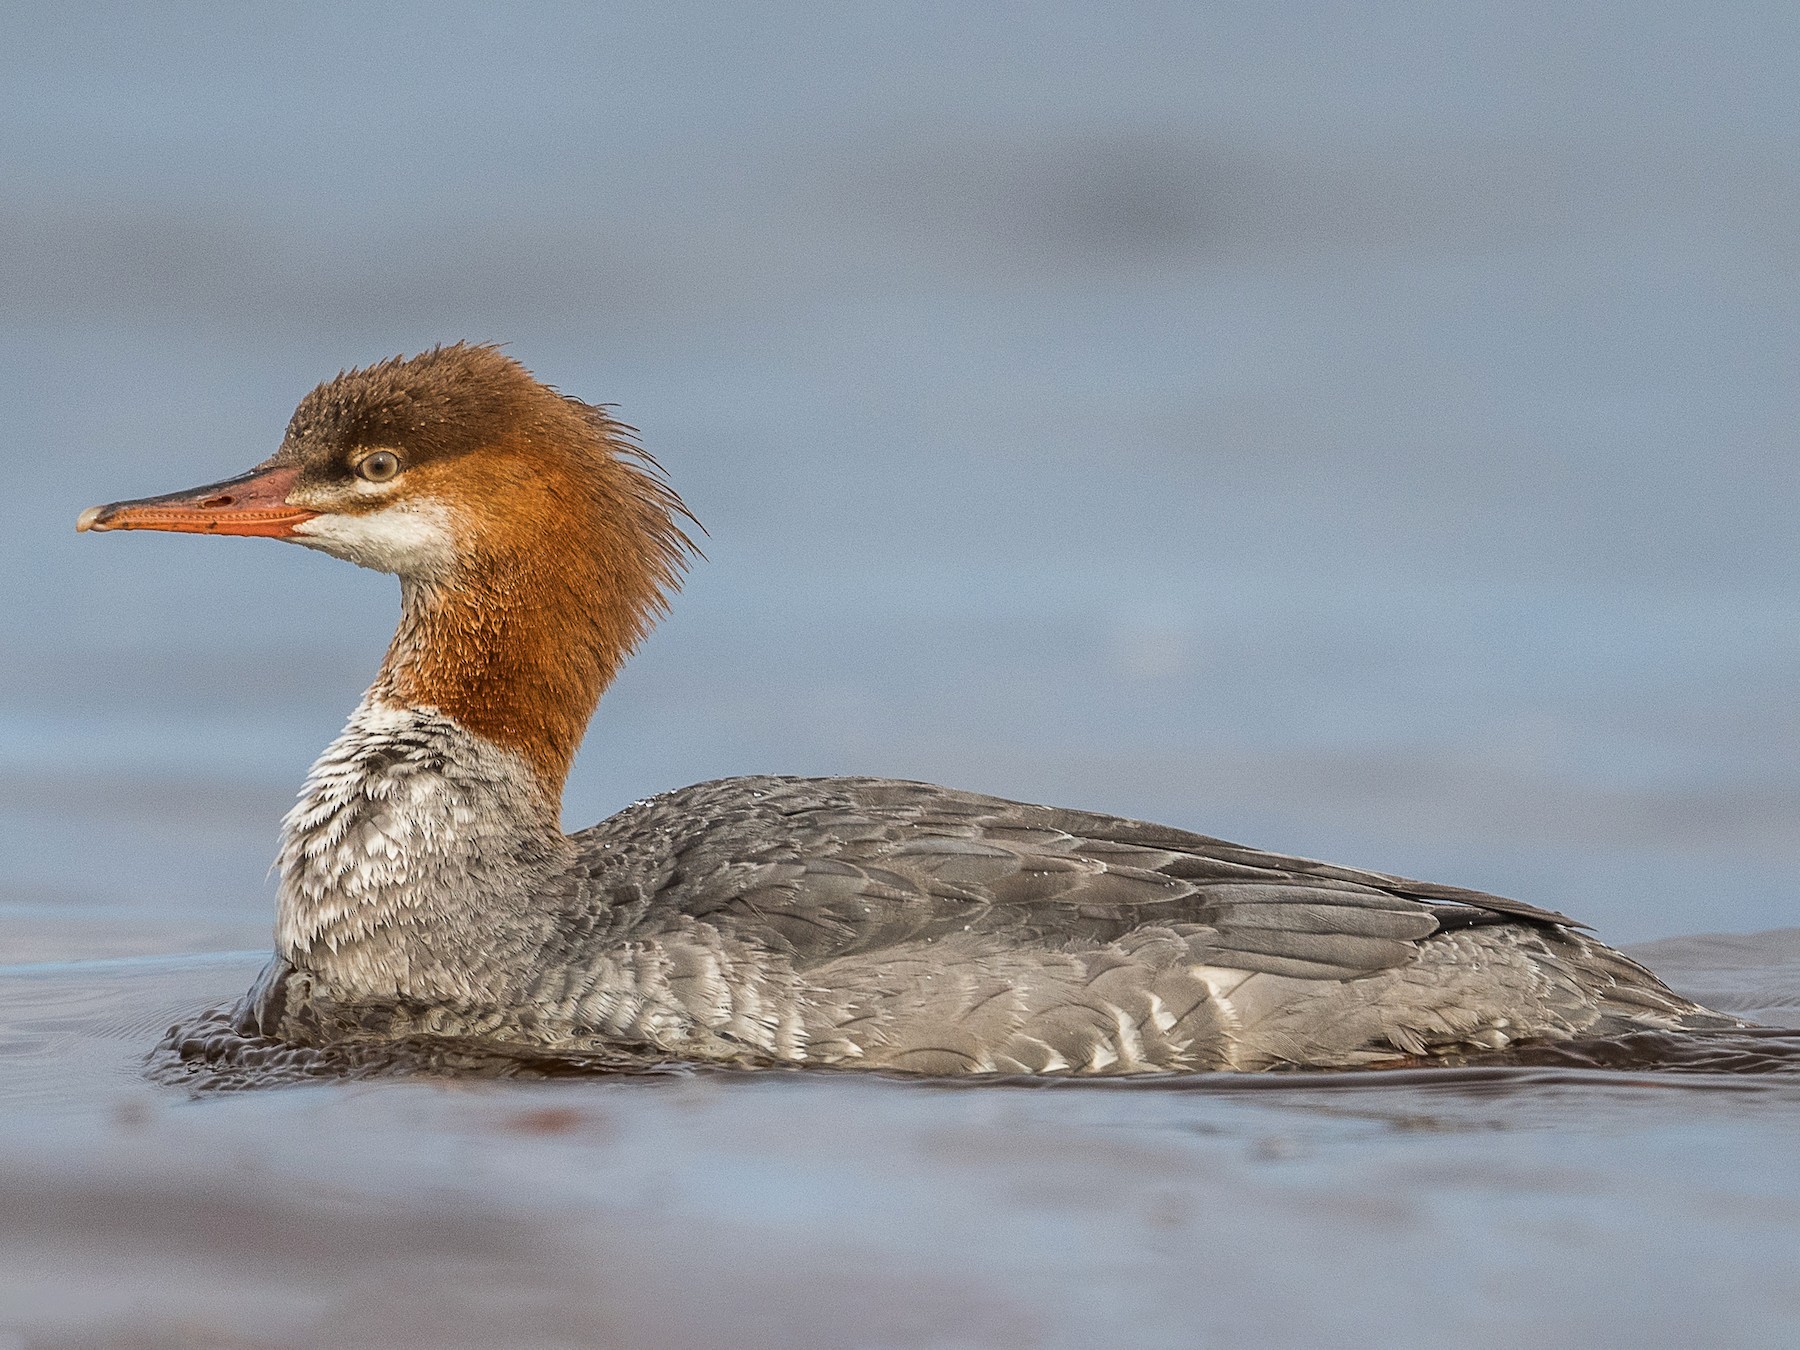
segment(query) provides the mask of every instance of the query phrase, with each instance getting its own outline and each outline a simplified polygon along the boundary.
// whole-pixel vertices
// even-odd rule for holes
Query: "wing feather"
[[[1307,979],[1340,980],[1408,963],[1422,940],[1445,928],[1503,922],[1559,927],[1574,923],[1556,912],[1497,896],[1260,850],[1168,827],[1091,813],[1030,805],[899,780],[750,778],[703,784],[641,803],[575,841],[596,884],[638,859],[674,854],[673,867],[658,862],[661,890],[626,904],[635,922],[654,924],[660,915],[678,914],[754,933],[784,950],[802,968],[848,955],[965,935],[998,939],[1004,946],[1061,949],[1112,943],[1148,926],[1179,932],[1202,964]],[[1066,1037],[1038,1031],[1053,1046]]]

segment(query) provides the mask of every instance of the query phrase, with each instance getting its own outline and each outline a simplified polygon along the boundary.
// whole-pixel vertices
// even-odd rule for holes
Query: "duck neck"
[[[530,950],[538,939],[571,850],[559,822],[561,789],[585,724],[619,657],[606,640],[606,606],[580,603],[555,570],[497,569],[460,571],[454,584],[404,583],[401,621],[379,675],[343,730],[313,767],[298,803],[287,819],[280,864],[278,939],[284,957],[352,998],[468,999],[505,975],[505,968],[480,976],[486,953]]]
[[[603,689],[616,672],[624,654],[608,632],[604,606],[591,603],[591,587],[577,587],[550,567],[524,563],[505,568],[471,567],[449,584],[410,580],[403,583],[401,622],[367,700],[377,706],[434,710],[472,734],[519,757],[535,779],[538,813],[554,820],[573,758]]]

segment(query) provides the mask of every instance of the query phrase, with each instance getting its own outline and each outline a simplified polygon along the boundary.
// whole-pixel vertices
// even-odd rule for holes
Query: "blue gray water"
[[[330,7],[51,7],[8,13],[0,55],[0,901],[0,1342],[63,1343],[357,1343],[391,1306],[390,1343],[592,1343],[848,1344],[951,1345],[1298,1343],[1784,1343],[1800,1240],[1795,1100],[1783,1092],[1520,1081],[1485,1095],[1401,1085],[1336,1093],[936,1092],[831,1082],[337,1088],[184,1104],[136,1081],[135,1056],[179,1010],[240,991],[269,935],[275,820],[375,665],[395,608],[391,581],[265,542],[72,535],[82,505],[214,479],[267,455],[299,395],[340,367],[455,338],[500,340],[544,377],[636,423],[712,536],[684,598],[605,703],[568,794],[571,826],[659,789],[730,772],[878,772],[1147,817],[1272,847],[1479,887],[1562,908],[1747,1009],[1800,1002],[1796,939],[1694,942],[1800,926],[1800,472],[1796,471],[1800,19],[1788,5],[577,7],[439,4]]]

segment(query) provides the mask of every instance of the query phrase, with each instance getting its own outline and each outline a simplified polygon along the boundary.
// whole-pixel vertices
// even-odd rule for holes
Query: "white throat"
[[[454,570],[457,560],[456,539],[450,510],[438,502],[396,503],[365,513],[325,512],[294,527],[293,541],[374,570],[427,579],[444,579]]]

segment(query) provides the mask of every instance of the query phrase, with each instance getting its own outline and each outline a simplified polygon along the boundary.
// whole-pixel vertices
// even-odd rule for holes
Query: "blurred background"
[[[377,665],[397,607],[393,580],[269,542],[73,534],[82,506],[215,480],[271,453],[295,401],[337,369],[459,338],[498,341],[545,379],[636,424],[711,535],[683,599],[604,703],[568,793],[571,827],[666,787],[738,772],[882,773],[1151,818],[1255,844],[1496,890],[1570,910],[1616,940],[1794,924],[1800,914],[1800,474],[1794,454],[1800,284],[1800,15],[1791,4],[1230,5],[468,5],[10,7],[0,75],[0,956],[16,962],[267,946],[277,817]]]

